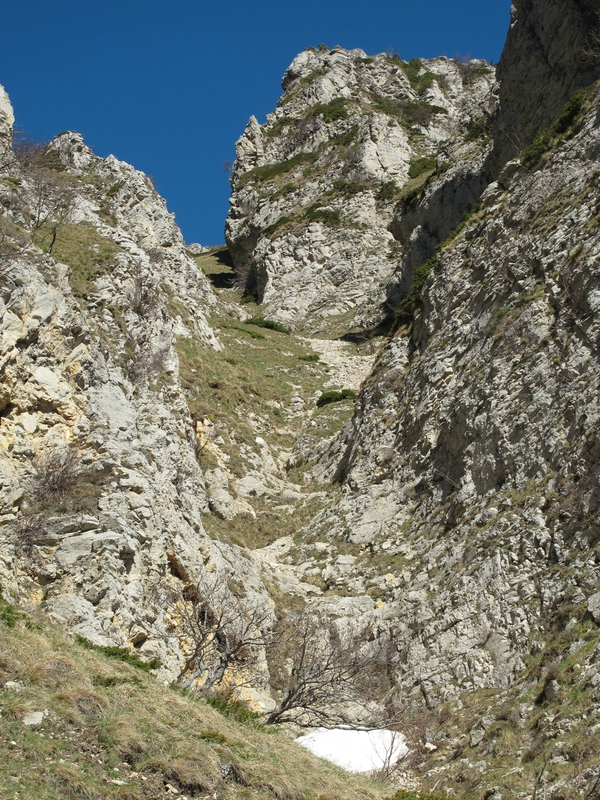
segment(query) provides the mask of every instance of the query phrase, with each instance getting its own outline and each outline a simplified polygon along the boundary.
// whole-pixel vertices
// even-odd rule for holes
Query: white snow
[[[393,764],[408,752],[403,735],[386,729],[369,731],[346,729],[329,729],[319,728],[313,733],[300,737],[295,741],[316,755],[332,762],[351,772],[365,772],[379,769]]]

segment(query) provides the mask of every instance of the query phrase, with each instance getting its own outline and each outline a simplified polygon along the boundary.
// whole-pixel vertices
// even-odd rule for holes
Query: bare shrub
[[[159,299],[156,285],[143,277],[139,277],[135,279],[133,288],[129,296],[132,309],[141,317],[148,317],[158,307]]]
[[[150,262],[156,264],[164,262],[165,255],[162,249],[158,248],[150,248],[147,252]]]
[[[57,448],[35,459],[34,464],[36,475],[34,481],[34,487],[38,495],[42,497],[52,495],[60,500],[76,487],[83,473],[79,448],[75,445],[69,445],[62,448]]]
[[[427,746],[432,733],[440,726],[433,711],[424,705],[414,704],[405,701],[389,710],[391,727],[401,726],[408,750],[398,763],[401,763],[404,769],[413,769],[425,759],[430,753]]]
[[[47,534],[46,527],[46,522],[47,514],[43,513],[32,513],[21,516],[17,521],[12,524],[12,530],[15,549],[18,554],[30,558],[35,554],[34,546],[44,540]]]
[[[127,368],[127,374],[132,383],[141,386],[149,381],[158,377],[163,371],[170,352],[169,346],[165,345],[156,349],[149,344],[139,345],[131,340],[128,340],[128,348],[133,352]]]
[[[398,731],[393,730],[389,740],[383,751],[377,752],[382,761],[382,765],[378,772],[378,777],[383,780],[389,780],[397,766],[399,761],[403,761],[407,754],[400,756],[397,755],[400,746],[404,744],[404,735]]]
[[[278,705],[267,717],[267,722],[274,724],[293,722],[304,727],[348,725],[355,725],[355,714],[349,715],[346,709],[361,707],[369,717],[371,702],[381,696],[382,688],[387,682],[388,647],[379,642],[361,644],[353,639],[343,640],[334,624],[324,614],[310,613],[297,618],[285,630],[280,642],[280,662],[283,666],[273,682],[279,690],[280,698]],[[371,720],[364,727],[380,726],[381,720]]]
[[[228,684],[242,685],[241,674],[257,663],[260,656],[269,645],[271,638],[268,634],[272,613],[267,605],[261,601],[252,601],[232,594],[220,576],[208,577],[204,576],[195,584],[171,587],[167,590],[166,597],[170,620],[168,630],[177,635],[185,659],[178,680],[186,688],[195,687],[205,695],[210,695],[226,678]]]
[[[23,169],[28,169],[40,159],[48,145],[48,141],[39,140],[29,136],[20,130],[15,130],[13,134],[12,157]]]

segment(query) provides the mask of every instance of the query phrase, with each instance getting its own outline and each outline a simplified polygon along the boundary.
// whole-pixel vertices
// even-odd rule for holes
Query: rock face
[[[600,162],[599,95],[594,87],[581,111],[581,118],[532,170],[511,162],[483,194],[481,208],[439,250],[411,319],[389,340],[361,394],[353,419],[325,456],[312,468],[315,476],[344,483],[343,500],[313,521],[313,530],[351,543],[361,557],[345,572],[344,585],[377,586],[400,653],[398,681],[403,691],[434,704],[478,687],[511,685],[523,668],[525,659],[552,638],[558,609],[571,602],[575,616],[596,612],[595,597],[600,580],[598,458],[597,338],[599,333],[597,209]],[[394,565],[388,576],[369,565],[373,555]]]
[[[209,506],[203,473],[198,465],[196,432],[179,379],[179,361],[174,346],[177,336],[192,336],[200,348],[218,349],[220,345],[205,316],[217,303],[209,283],[186,252],[179,229],[147,177],[113,157],[98,159],[84,144],[79,134],[66,133],[55,139],[32,168],[13,159],[0,186],[3,205],[0,314],[0,581],[4,593],[22,602],[43,602],[48,613],[71,631],[101,645],[135,646],[145,656],[158,656],[170,678],[177,677],[183,655],[168,619],[173,610],[165,599],[209,574],[219,576],[224,587],[233,574],[243,581],[248,596],[267,598],[254,561],[239,550],[210,540],[200,521]],[[28,210],[41,195],[43,222],[36,229]],[[47,253],[54,223],[60,230],[52,256]],[[4,98],[5,120],[12,121],[12,111]]]
[[[262,127],[253,117],[238,144],[227,236],[239,282],[263,304],[254,310],[321,338],[270,339],[242,326],[248,306],[215,296],[147,177],[113,158],[97,159],[74,132],[59,136],[31,169],[15,160],[2,170],[0,349],[0,580],[3,592],[28,602],[43,601],[52,616],[95,643],[124,644],[160,658],[169,677],[176,676],[186,653],[170,597],[214,574],[228,593],[279,611],[304,605],[335,624],[336,637],[386,641],[388,691],[371,702],[410,716],[422,733],[416,768],[429,771],[430,784],[464,794],[481,785],[483,797],[531,797],[533,782],[548,796],[563,797],[576,785],[598,786],[598,727],[585,723],[600,716],[600,456],[598,387],[600,327],[600,93],[597,85],[572,95],[594,78],[595,5],[582,0],[519,2],[501,64],[499,96],[494,73],[484,62],[412,61],[337,49],[302,52],[284,75],[284,98]],[[225,424],[206,409],[193,414],[189,397],[207,384],[234,407]],[[253,697],[265,705],[269,674],[263,659],[253,677]],[[0,133],[8,143],[13,111],[0,94]],[[494,763],[494,786],[485,784],[486,761],[473,762],[477,751]],[[254,551],[228,543],[252,528]],[[257,364],[270,393],[261,395],[250,372]],[[351,350],[353,336],[327,340],[357,328],[364,350]],[[515,789],[514,758],[522,756],[519,771],[532,770]],[[238,348],[221,361],[210,361],[228,342]],[[544,126],[549,135],[514,159]],[[390,323],[386,338],[374,335],[386,314]],[[197,458],[204,450],[213,459],[203,471]],[[30,214],[43,191],[40,217]],[[186,363],[180,338],[193,353]]]
[[[531,142],[535,135],[554,121],[567,101],[576,90],[589,85],[600,76],[599,21],[597,4],[592,0],[552,0],[542,3],[531,0],[515,0],[508,37],[498,69],[501,111],[495,122],[495,168],[497,169]]]
[[[284,94],[276,111],[269,115],[263,127],[252,117],[238,145],[232,180],[232,205],[225,232],[239,280],[260,300],[266,313],[289,325],[315,330],[338,318],[346,328],[373,325],[380,321],[388,298],[386,288],[403,251],[388,229],[393,218],[396,229],[430,181],[438,186],[457,170],[452,160],[460,140],[493,109],[494,70],[483,62],[457,63],[444,58],[406,63],[383,54],[369,59],[362,50],[346,51],[337,47],[332,50],[308,50],[298,55],[283,77]],[[481,160],[482,144],[474,135],[468,158]],[[439,242],[432,229],[419,249],[428,257],[430,246]],[[459,169],[467,168],[464,158]]]

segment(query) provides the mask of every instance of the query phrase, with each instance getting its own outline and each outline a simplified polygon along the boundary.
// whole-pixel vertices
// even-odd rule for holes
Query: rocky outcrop
[[[441,144],[465,134],[493,108],[494,71],[483,62],[457,63],[444,58],[406,63],[383,54],[369,59],[362,50],[346,51],[338,47],[331,50],[306,50],[295,59],[283,78],[284,94],[276,111],[269,115],[264,127],[252,118],[238,144],[232,179],[232,204],[225,233],[239,279],[258,299],[265,313],[285,323],[315,332],[339,321],[344,328],[374,326],[381,320],[388,298],[385,287],[396,270],[402,250],[390,232],[403,227],[401,222],[431,181],[438,186],[453,179],[458,144]],[[476,173],[480,167],[482,142],[471,135],[471,155]],[[430,225],[427,244],[413,247],[427,252],[439,239]],[[463,213],[465,202],[457,198],[455,215]],[[482,186],[473,184],[472,194],[477,196]]]
[[[532,171],[512,162],[482,196],[482,208],[438,251],[411,328],[399,331],[386,346],[361,395],[353,418],[326,458],[314,467],[315,475],[344,482],[343,500],[312,523],[331,541],[348,541],[359,558],[345,574],[344,584],[378,588],[400,655],[398,678],[401,689],[433,704],[482,686],[508,686],[523,668],[524,660],[552,638],[558,610],[569,601],[573,615],[584,615],[600,581],[598,509],[597,376],[599,366],[596,345],[600,320],[595,303],[598,281],[597,205],[600,138],[597,122],[600,99],[594,94],[581,132],[545,156],[542,167]],[[390,565],[389,575],[377,570],[377,562]]]
[[[564,105],[576,90],[589,85],[600,76],[600,52],[598,47],[600,24],[597,5],[593,0],[551,0],[545,3],[534,0],[515,0],[511,13],[511,24],[506,43],[498,69],[500,88],[500,111],[494,125],[495,148],[493,169],[501,169],[503,164],[530,144],[537,133],[555,121]]]
[[[0,86],[0,146],[3,150],[11,140],[14,121],[14,115],[11,103],[6,92],[2,86]]]
[[[51,617],[95,644],[134,647],[145,657],[158,657],[169,680],[178,675],[185,655],[173,630],[174,601],[185,587],[217,575],[225,592],[234,575],[242,581],[249,601],[268,602],[257,564],[239,548],[213,541],[204,530],[201,518],[210,511],[205,479],[197,459],[199,444],[179,377],[179,359],[174,346],[179,336],[192,337],[199,348],[217,349],[221,346],[205,316],[217,303],[209,283],[187,253],[179,230],[148,177],[112,157],[96,158],[77,133],[59,135],[29,166],[12,159],[0,184],[4,214],[2,218],[0,321],[0,583],[4,594],[24,604],[42,603]],[[31,211],[37,201],[41,216],[39,226]]]

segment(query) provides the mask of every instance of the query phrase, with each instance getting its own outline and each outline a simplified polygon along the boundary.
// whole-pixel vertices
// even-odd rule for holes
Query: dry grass
[[[436,751],[416,767],[425,788],[450,791],[461,797],[484,797],[490,787],[497,786],[504,797],[529,797],[539,781],[537,796],[569,798],[578,796],[596,798],[592,788],[600,761],[600,730],[589,732],[597,720],[600,692],[586,679],[587,665],[596,663],[600,637],[599,628],[582,613],[580,621],[569,631],[558,632],[550,637],[551,643],[542,654],[532,658],[517,683],[509,690],[488,689],[463,694],[461,709],[452,704],[436,709],[439,725],[435,737]],[[492,721],[485,731],[483,741],[476,747],[470,747],[470,730],[484,717],[491,717]],[[550,676],[560,685],[559,695],[551,701],[545,697],[544,690]],[[447,763],[443,775],[429,770],[442,762]],[[563,783],[562,794],[553,794],[551,787]],[[486,770],[477,769],[477,762],[486,761]]]
[[[72,271],[70,281],[75,296],[86,299],[95,291],[95,279],[109,270],[116,254],[122,249],[110,239],[102,236],[93,225],[86,223],[64,225],[59,229],[57,239],[52,251],[53,257],[71,267]]]
[[[120,800],[148,800],[169,797],[167,784],[178,790],[180,797],[250,798],[308,800],[324,795],[339,800],[374,800],[392,792],[383,785],[348,774],[316,758],[292,742],[285,732],[266,727],[254,718],[243,723],[221,714],[198,697],[161,685],[152,675],[66,640],[63,634],[40,618],[39,625],[28,629],[22,620],[10,627],[0,621],[0,675],[3,685],[7,680],[22,681],[24,690],[0,692],[0,797],[45,800],[74,800],[78,798],[114,798]],[[49,712],[42,725],[29,727],[21,722],[26,712],[45,709]]]

